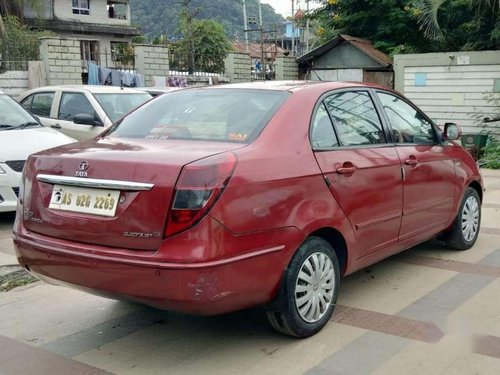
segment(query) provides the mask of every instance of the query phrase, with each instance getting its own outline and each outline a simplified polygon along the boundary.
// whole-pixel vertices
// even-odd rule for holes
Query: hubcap
[[[467,242],[471,242],[475,237],[479,227],[479,204],[475,196],[471,196],[467,198],[467,199],[463,207],[462,214],[462,233],[464,238]]]
[[[299,314],[302,319],[310,324],[319,321],[325,314],[332,301],[335,282],[335,271],[331,259],[323,253],[318,252],[309,256],[304,262],[301,267],[296,281],[295,292],[295,303]]]

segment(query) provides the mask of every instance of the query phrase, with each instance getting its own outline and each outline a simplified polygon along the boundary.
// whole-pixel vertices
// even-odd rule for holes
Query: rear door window
[[[323,148],[328,148],[335,147],[339,146],[338,142],[337,137],[334,131],[333,124],[327,111],[323,102],[318,108],[312,124],[311,135],[311,139],[312,145],[314,149]]]
[[[30,96],[25,99],[21,102],[22,106],[33,114],[42,117],[50,118],[51,113],[51,109],[54,98],[54,92],[44,92],[42,93],[37,93]]]
[[[24,109],[25,108],[27,111],[31,111],[31,107],[34,95],[30,95],[20,102],[20,103]]]
[[[341,146],[355,146],[381,144],[386,143],[385,133],[371,97],[367,91],[343,91],[331,95],[324,100],[325,105],[334,121]]]

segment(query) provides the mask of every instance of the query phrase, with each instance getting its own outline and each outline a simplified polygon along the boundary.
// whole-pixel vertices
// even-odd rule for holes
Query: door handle
[[[354,167],[341,167],[336,170],[336,173],[341,174],[351,174],[355,172],[356,171],[356,167],[352,166]]]
[[[418,160],[414,159],[415,158],[411,158],[407,160],[404,163],[405,165],[414,166],[418,164]]]
[[[61,125],[57,124],[52,125],[50,127],[54,129],[62,129]]]

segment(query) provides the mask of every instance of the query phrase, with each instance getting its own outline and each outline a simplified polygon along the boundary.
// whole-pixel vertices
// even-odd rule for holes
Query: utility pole
[[[262,1],[258,0],[258,5],[259,15],[259,19],[260,25],[262,28],[263,23],[262,12],[261,2]]]
[[[307,11],[306,30],[305,36],[306,42],[306,53],[310,52],[309,51],[309,30],[310,24],[309,9],[310,11],[309,5],[309,1],[311,0],[306,0],[307,7]]]
[[[291,0],[292,4],[292,46],[291,51],[292,49],[292,56],[295,56],[295,27],[294,22],[295,18],[294,11],[294,1],[296,0]]]
[[[199,12],[199,10],[192,11],[190,7],[192,0],[182,0],[181,5],[182,3],[183,8],[181,14],[181,19],[184,18],[185,26],[184,26],[186,30],[184,30],[186,34],[185,37],[187,39],[188,51],[188,74],[190,75],[194,74],[195,66],[195,53],[193,23]]]
[[[248,33],[247,29],[248,27],[248,22],[246,8],[246,0],[243,0],[243,8],[244,26],[244,31],[245,41],[246,51],[248,54],[249,50],[249,44]]]
[[[262,17],[262,13],[261,2],[262,1],[258,0],[259,14],[259,25],[260,29],[261,49],[261,59],[262,73],[262,77],[263,81],[265,79],[266,69],[266,64],[264,58],[264,40],[263,42],[264,34]]]

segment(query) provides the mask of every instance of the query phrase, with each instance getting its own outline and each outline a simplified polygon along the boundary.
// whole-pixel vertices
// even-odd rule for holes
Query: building
[[[301,78],[315,80],[371,82],[380,84],[389,87],[393,87],[393,73],[392,62],[390,58],[382,52],[374,47],[370,41],[345,35],[339,35],[339,36],[321,45],[313,50],[298,58],[299,69]]]
[[[281,43],[281,47],[288,50],[293,51],[293,55],[297,55],[297,45],[299,44],[301,36],[301,28],[297,27],[294,22],[290,20],[287,20],[282,23],[281,34],[279,37],[279,42]]]
[[[80,39],[81,57],[85,68],[87,60],[103,66],[114,67],[119,53],[123,50],[125,45],[129,44],[133,36],[140,35],[139,29],[131,26],[129,0],[43,0],[43,7],[36,12],[26,6],[24,14],[27,23],[34,27],[51,31],[64,38],[75,38]]]

